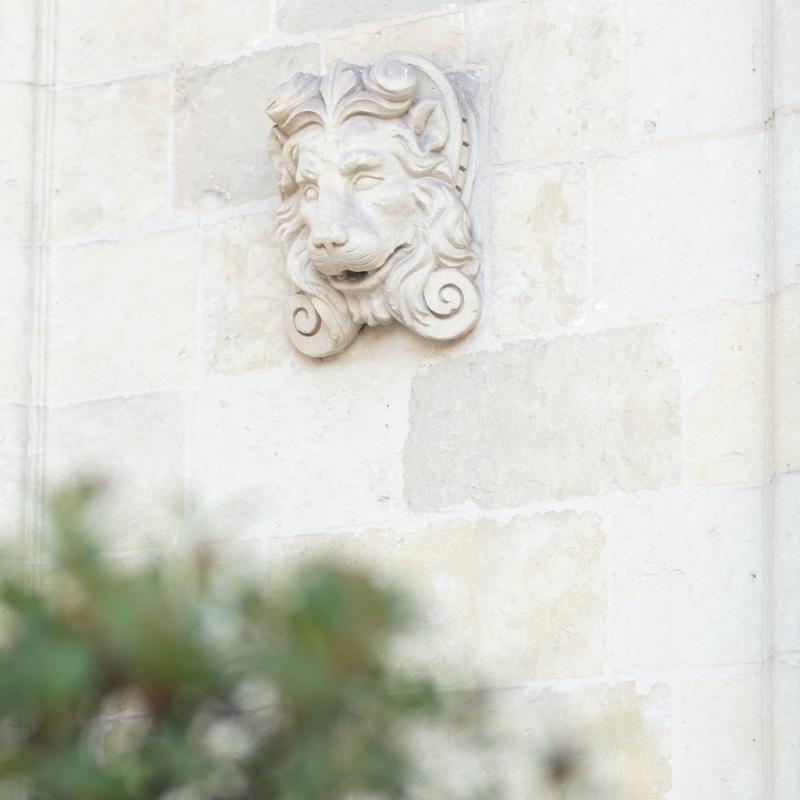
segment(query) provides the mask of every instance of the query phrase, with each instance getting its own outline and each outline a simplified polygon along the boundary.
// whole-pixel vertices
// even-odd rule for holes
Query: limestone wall
[[[789,800],[800,795],[800,593],[800,32],[798,0],[459,0],[113,0],[0,0],[0,527],[17,526],[27,569],[40,569],[43,543],[35,502],[77,468],[93,468],[114,479],[114,550],[122,559],[161,554],[211,536],[229,558],[267,575],[306,555],[329,551],[412,584],[431,613],[417,656],[441,667],[457,686],[492,689],[502,727],[530,733],[557,721],[590,737],[616,796],[642,800]],[[483,157],[472,209],[481,252],[485,310],[477,331],[456,345],[434,347],[397,326],[366,332],[340,357],[315,363],[293,352],[282,330],[281,305],[288,288],[275,232],[276,176],[266,157],[265,101],[276,84],[297,70],[318,71],[337,56],[361,63],[393,50],[413,50],[473,77]]]

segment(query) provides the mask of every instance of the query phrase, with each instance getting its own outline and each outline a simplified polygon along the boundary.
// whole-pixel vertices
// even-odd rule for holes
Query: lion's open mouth
[[[393,261],[396,255],[408,248],[408,244],[402,244],[395,247],[379,267],[369,270],[358,271],[352,270],[344,270],[336,275],[332,276],[331,280],[340,285],[340,288],[345,288],[354,287],[368,283],[370,284],[374,283],[374,278],[389,264]]]
[[[377,270],[358,271],[346,270],[334,276],[337,281],[346,281],[352,283],[359,283],[367,277],[377,271]]]

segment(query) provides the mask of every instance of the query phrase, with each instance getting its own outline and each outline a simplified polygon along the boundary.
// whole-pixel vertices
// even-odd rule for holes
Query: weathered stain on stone
[[[473,354],[421,370],[414,379],[410,410],[410,428],[404,451],[405,496],[411,508],[417,511],[441,510],[470,500],[485,508],[520,505],[534,501],[665,486],[678,481],[680,458],[680,378],[670,359],[657,344],[655,327],[636,327],[588,337],[576,336],[508,346],[501,351]]]
[[[604,554],[605,538],[598,515],[565,511],[527,517],[519,516],[504,525],[486,519],[475,521],[457,520],[409,532],[379,530],[274,539],[270,546],[270,568],[274,576],[309,558],[327,556],[368,571],[403,586],[413,586],[422,624],[402,646],[402,659],[442,672],[458,685],[491,685],[596,675],[602,673],[606,635],[606,570]]]

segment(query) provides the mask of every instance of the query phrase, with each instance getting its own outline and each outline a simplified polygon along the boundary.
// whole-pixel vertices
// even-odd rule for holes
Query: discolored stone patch
[[[493,180],[493,241],[495,249],[492,271],[493,330],[500,337],[523,336],[549,329],[569,326],[581,318],[588,289],[586,262],[587,236],[587,193],[585,168],[569,165],[551,165],[540,169],[497,174]]]
[[[262,199],[276,194],[278,183],[267,153],[268,122],[264,110],[274,89],[296,71],[317,71],[319,64],[319,48],[316,44],[274,49],[243,57],[228,65],[185,70],[179,73],[176,86],[175,151],[175,202],[179,210],[212,210]]]
[[[657,343],[655,327],[635,327],[588,337],[575,336],[508,346],[501,351],[472,354],[419,370],[412,388],[409,431],[404,450],[405,497],[415,511],[434,511],[471,501],[484,508],[520,505],[533,501],[659,487],[678,481],[680,457],[679,374]]]
[[[606,630],[606,590],[603,534],[598,516],[571,512],[556,512],[529,517],[516,517],[504,526],[490,520],[458,521],[429,527],[409,533],[370,530],[359,534],[341,533],[274,539],[269,546],[273,577],[300,561],[321,556],[331,557],[383,577],[414,593],[423,626],[402,646],[403,659],[435,668],[458,684],[495,685],[556,678],[596,675],[602,672]]]

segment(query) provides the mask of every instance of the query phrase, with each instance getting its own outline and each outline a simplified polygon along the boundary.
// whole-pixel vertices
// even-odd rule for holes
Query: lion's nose
[[[315,248],[324,249],[330,254],[338,247],[344,245],[347,241],[347,237],[345,232],[341,227],[335,226],[318,229],[310,236],[311,243]]]

